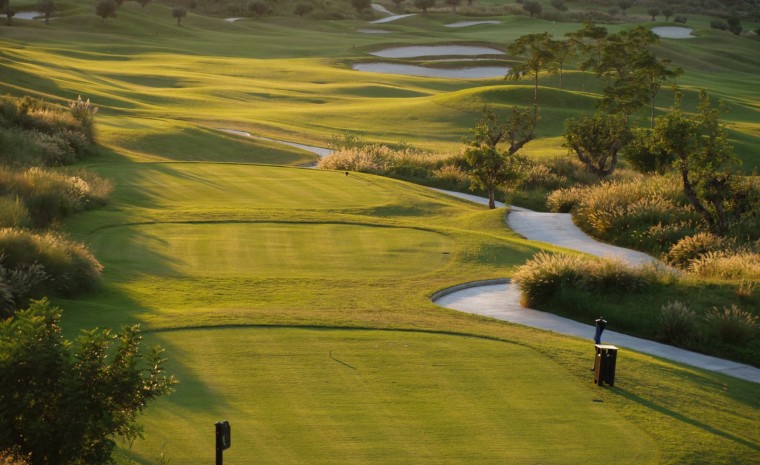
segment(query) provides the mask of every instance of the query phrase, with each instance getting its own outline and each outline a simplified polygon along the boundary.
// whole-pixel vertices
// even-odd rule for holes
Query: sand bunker
[[[471,46],[441,45],[439,46],[411,46],[390,48],[371,53],[372,55],[387,58],[408,58],[428,56],[467,56],[469,57],[481,55],[502,55],[505,53],[495,48]]]
[[[375,29],[359,28],[361,29],[356,29],[356,33],[357,32],[369,34],[382,34],[391,33],[392,31],[380,29]]]
[[[393,15],[393,13],[383,6],[378,4],[371,4],[371,8],[375,11],[385,14],[389,15]]]
[[[234,18],[225,18],[225,21],[231,22],[235,22],[243,19],[245,18],[236,17],[232,17]]]
[[[457,28],[473,26],[479,25],[490,24],[501,24],[501,21],[495,20],[484,20],[482,21],[463,21],[447,24],[446,27]]]
[[[693,29],[689,28],[681,27],[668,26],[666,27],[656,27],[651,29],[653,33],[663,38],[674,39],[684,39],[693,38],[696,36],[692,35]]]
[[[29,20],[33,20],[39,18],[44,18],[44,14],[39,12],[29,11],[25,11],[23,12],[19,12],[15,13],[14,18],[19,19]]]
[[[462,79],[486,79],[499,77],[504,77],[510,69],[507,67],[474,67],[450,69],[434,68],[430,68],[421,66],[387,63],[367,63],[363,64],[357,64],[352,67],[356,70],[366,72],[424,77]]]
[[[369,24],[379,24],[386,23],[398,20],[404,18],[416,15],[417,14],[405,14],[403,15],[397,15],[388,17],[373,21]]]

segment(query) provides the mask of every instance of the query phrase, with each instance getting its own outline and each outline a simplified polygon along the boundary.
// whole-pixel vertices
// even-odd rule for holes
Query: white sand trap
[[[651,29],[653,33],[663,38],[676,39],[686,39],[695,37],[692,33],[694,29],[682,27],[667,26],[665,27],[655,27]]]
[[[487,47],[469,46],[442,45],[440,46],[417,46],[397,47],[385,49],[370,53],[373,55],[386,58],[407,58],[429,56],[466,56],[470,57],[480,55],[502,55],[505,53],[497,49]]]
[[[451,69],[433,68],[429,68],[421,66],[387,63],[366,63],[353,65],[353,69],[360,71],[367,72],[410,76],[457,79],[478,79],[501,78],[505,76],[510,69],[507,67],[474,67]]]
[[[233,134],[277,143],[301,149],[315,154],[322,157],[332,154],[334,151],[326,148],[306,145],[297,143],[273,139],[260,136],[256,136],[244,131],[230,129],[218,128],[221,131]]]
[[[393,15],[393,13],[383,6],[378,4],[371,4],[371,8],[375,11],[385,14],[389,15]]]
[[[468,27],[472,26],[489,24],[496,25],[501,24],[501,21],[495,20],[484,20],[482,21],[463,21],[452,23],[445,25],[446,27],[457,28]]]
[[[356,29],[356,32],[370,34],[384,34],[391,33],[392,31],[380,29],[375,29],[359,28],[361,29]]]
[[[403,15],[399,15],[391,16],[377,20],[371,22],[370,24],[379,24],[386,23],[412,16],[414,16],[417,14],[405,14]]]
[[[225,21],[230,22],[235,22],[243,19],[245,18],[238,17],[235,17],[231,18],[225,18]]]
[[[39,12],[29,11],[25,11],[23,12],[19,12],[15,13],[14,18],[16,19],[33,20],[38,18],[43,19],[44,19],[44,14]]]

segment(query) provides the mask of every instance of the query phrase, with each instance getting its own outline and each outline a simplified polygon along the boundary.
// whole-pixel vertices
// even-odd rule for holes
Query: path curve
[[[440,291],[432,296],[432,302],[443,307],[591,340],[595,330],[594,326],[584,324],[546,312],[526,308],[519,304],[520,294],[518,287],[510,279],[504,279],[466,283]],[[598,256],[615,257],[634,263],[643,263],[657,261],[652,257],[642,253],[598,242],[581,231],[573,222],[569,214],[540,213],[512,205],[507,218],[508,226],[527,239],[552,243]],[[750,381],[760,384],[760,369],[751,366],[692,352],[652,341],[633,337],[608,330],[603,333],[605,342],[632,349],[647,354]],[[322,157],[332,152],[328,149],[255,136],[247,132],[228,129],[219,130],[247,137],[253,137],[301,148]],[[487,206],[487,199],[470,194],[430,188],[435,191]],[[495,202],[498,208],[506,207],[503,202]]]
[[[431,300],[439,306],[591,340],[595,331],[595,327],[549,313],[523,307],[520,303],[519,287],[508,279],[466,283],[434,294]],[[658,261],[649,255],[599,242],[582,232],[573,222],[570,214],[541,213],[514,207],[507,217],[507,223],[514,231],[528,239],[555,244],[571,249],[578,250],[597,256],[617,258],[633,264],[651,263]],[[634,337],[608,330],[604,334],[604,342],[685,364],[754,382],[760,384],[760,369],[747,365],[689,351],[653,341]],[[487,199],[471,195],[435,189],[441,192],[487,206]]]

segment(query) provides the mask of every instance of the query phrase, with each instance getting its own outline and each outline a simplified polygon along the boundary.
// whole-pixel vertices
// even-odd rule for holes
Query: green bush
[[[74,296],[94,289],[98,286],[102,266],[84,245],[69,240],[59,235],[50,232],[37,234],[29,231],[13,228],[0,229],[0,256],[2,260],[1,265],[7,270],[22,270],[36,264],[40,265],[48,278],[39,286],[44,295],[51,295]]]
[[[690,343],[696,337],[698,330],[696,313],[686,305],[678,301],[674,301],[662,306],[658,319],[658,327],[657,338],[664,342],[681,345]]]
[[[10,195],[6,195],[4,196],[0,196],[0,228],[11,227],[25,228],[32,226],[32,220],[28,210],[22,201],[18,196]]]
[[[733,304],[730,308],[724,308],[720,310],[714,307],[705,315],[705,320],[711,331],[717,339],[725,343],[739,345],[745,344],[757,337],[758,331],[760,328],[760,319],[751,313],[743,310]]]

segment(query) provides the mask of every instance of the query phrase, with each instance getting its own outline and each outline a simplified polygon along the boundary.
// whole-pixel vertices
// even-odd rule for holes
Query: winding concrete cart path
[[[526,308],[519,303],[520,292],[517,286],[507,279],[492,281],[468,283],[442,291],[433,296],[433,302],[440,306],[573,336],[592,340],[595,330],[594,326],[581,323],[549,313]],[[549,243],[603,257],[615,257],[633,264],[638,264],[655,261],[653,257],[642,253],[598,242],[581,231],[573,222],[569,214],[540,213],[513,207],[507,218],[507,223],[514,231],[528,239]],[[751,366],[696,353],[671,346],[606,330],[603,334],[603,342],[692,366],[755,382],[760,384],[760,370]],[[482,204],[488,204],[486,199],[466,194],[445,191],[441,192]]]
[[[508,279],[481,282],[467,283],[438,292],[431,300],[439,306],[587,339],[592,340],[595,330],[594,326],[581,323],[549,313],[526,308],[519,304],[520,296],[519,288]],[[506,222],[514,231],[528,239],[550,243],[604,257],[615,257],[637,264],[655,261],[653,257],[642,253],[598,242],[581,231],[573,222],[569,214],[540,213],[518,207],[512,206]],[[692,366],[755,382],[760,384],[760,369],[751,366],[696,353],[648,340],[637,338],[607,330],[604,333],[604,342]],[[321,156],[330,155],[330,149],[265,138],[260,138],[267,140],[301,148]],[[464,193],[433,189],[439,192],[487,206],[487,199]],[[256,137],[247,132],[227,129],[219,130],[247,137]],[[501,208],[506,205],[497,201],[497,207]]]

